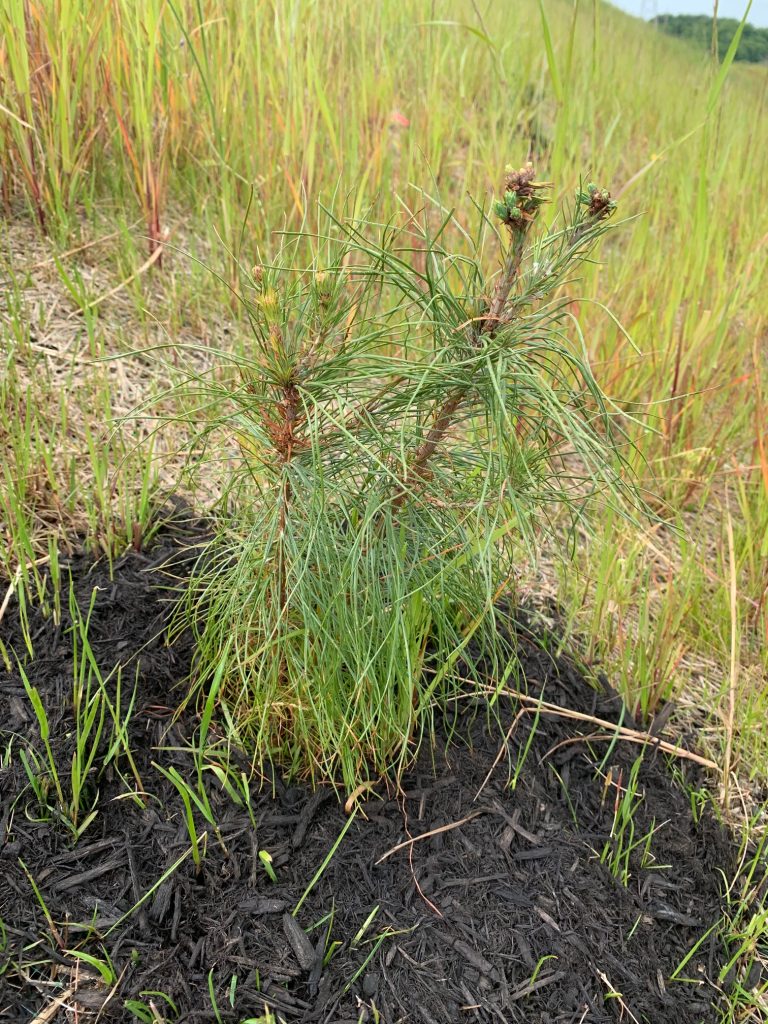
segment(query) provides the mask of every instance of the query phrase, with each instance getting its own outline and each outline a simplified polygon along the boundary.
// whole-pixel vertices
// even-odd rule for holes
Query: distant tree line
[[[688,39],[707,49],[711,48],[713,17],[704,15],[662,15],[652,19],[660,28],[672,35]],[[747,23],[744,28],[735,59],[750,62],[768,62],[768,28],[757,28]],[[739,21],[731,18],[718,18],[717,26],[718,54],[721,60],[726,53],[738,28]]]

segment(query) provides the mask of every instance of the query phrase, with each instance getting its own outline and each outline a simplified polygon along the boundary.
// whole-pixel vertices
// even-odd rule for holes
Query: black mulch
[[[113,571],[82,556],[70,562],[78,600],[83,610],[99,587],[89,633],[97,658],[106,668],[141,649],[138,699],[131,727],[131,746],[151,801],[144,809],[122,796],[126,789],[110,768],[99,781],[98,814],[76,846],[60,824],[38,821],[17,752],[29,745],[41,750],[38,730],[18,674],[0,674],[2,750],[13,740],[11,764],[0,771],[0,914],[5,930],[5,949],[0,952],[0,1018],[27,1022],[63,991],[74,990],[53,1020],[132,1020],[125,999],[154,1004],[161,1020],[214,1021],[211,986],[222,1022],[261,1017],[267,1007],[287,1022],[531,1022],[697,1024],[719,1019],[711,1001],[722,954],[712,933],[681,971],[688,981],[670,981],[672,972],[721,914],[719,866],[729,871],[732,855],[728,839],[707,813],[698,824],[663,755],[648,749],[640,774],[634,840],[656,828],[643,864],[644,842],[630,856],[627,888],[598,859],[610,839],[618,782],[625,784],[640,748],[620,742],[610,752],[610,785],[595,770],[611,745],[572,740],[597,729],[564,719],[542,716],[531,739],[531,716],[520,720],[509,746],[513,768],[530,739],[527,761],[514,790],[508,786],[508,760],[501,760],[478,799],[473,799],[498,753],[502,734],[481,709],[464,710],[449,748],[442,736],[404,781],[404,794],[369,792],[328,867],[294,919],[290,914],[349,819],[330,791],[315,794],[275,779],[269,791],[253,794],[254,831],[246,812],[214,785],[208,785],[225,849],[212,837],[199,875],[189,856],[131,917],[115,924],[189,848],[179,794],[151,764],[154,759],[193,779],[192,759],[180,749],[197,727],[191,713],[168,730],[178,683],[189,669],[189,640],[167,647],[159,636],[170,603],[161,566],[191,535],[178,526],[164,532],[150,552],[127,554]],[[26,668],[49,713],[53,748],[63,761],[71,747],[71,641],[66,613],[59,628],[35,612],[30,623],[36,658]],[[568,660],[553,660],[533,638],[521,636],[521,655],[529,692],[557,704],[616,720],[617,699],[597,695]],[[116,992],[94,980],[65,950],[81,944],[87,926],[99,934],[80,947],[101,958],[108,952],[120,981]],[[14,601],[0,625],[4,644],[25,656]],[[56,927],[60,945],[52,934],[20,860],[35,881]],[[379,861],[393,846],[441,827],[434,835]],[[268,878],[259,850],[270,853],[277,883]],[[501,709],[502,726],[512,723],[515,707]],[[353,939],[370,916],[370,924],[356,944]],[[159,994],[171,997],[177,1016]]]

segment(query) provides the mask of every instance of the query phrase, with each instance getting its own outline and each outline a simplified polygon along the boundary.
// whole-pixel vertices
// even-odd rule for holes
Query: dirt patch
[[[512,731],[507,750],[477,797],[519,707],[499,704],[492,723],[486,705],[467,700],[451,722],[441,721],[435,751],[424,751],[399,795],[382,787],[364,794],[352,822],[331,791],[311,792],[275,778],[260,793],[253,783],[250,813],[209,778],[208,793],[221,838],[196,814],[198,830],[210,832],[200,870],[195,870],[180,793],[153,762],[195,781],[194,759],[183,749],[200,722],[191,712],[171,726],[171,711],[191,659],[188,638],[168,648],[161,635],[171,601],[163,564],[174,558],[179,575],[185,572],[180,546],[201,537],[191,524],[162,531],[151,552],[127,554],[110,570],[81,556],[70,563],[75,595],[84,612],[98,586],[88,637],[103,668],[137,657],[123,675],[132,682],[139,663],[137,698],[130,724],[130,747],[149,799],[146,808],[125,797],[126,785],[110,766],[90,795],[98,812],[76,845],[61,822],[39,820],[19,752],[42,749],[35,718],[18,673],[0,675],[3,765],[0,777],[0,916],[5,927],[5,948],[0,955],[0,1017],[26,1022],[48,1006],[52,1020],[132,1020],[239,1021],[272,1012],[287,1022],[551,1022],[636,1022],[699,1024],[719,1019],[712,1000],[722,953],[714,934],[701,944],[674,982],[670,976],[721,913],[721,868],[732,869],[729,840],[706,812],[696,817],[662,753],[647,749],[638,772],[632,822],[619,837],[620,811],[639,751],[636,746],[582,738],[601,730],[559,717],[525,715]],[[29,619],[35,658],[25,667],[49,714],[53,752],[64,766],[72,750],[72,638],[65,609],[59,628],[36,612]],[[530,629],[520,631],[520,654],[528,693],[615,722],[619,702],[596,693],[568,660],[552,658]],[[1,626],[5,646],[26,657],[17,611],[9,607]],[[111,963],[115,976],[104,981],[72,948]],[[293,917],[292,913],[342,832],[338,848]],[[616,879],[602,856],[626,872],[626,886]],[[277,881],[271,881],[261,852],[267,851]],[[525,756],[515,787],[508,782]]]

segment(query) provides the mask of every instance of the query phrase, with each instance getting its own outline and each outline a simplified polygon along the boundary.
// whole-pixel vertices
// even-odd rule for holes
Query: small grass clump
[[[493,206],[506,237],[501,268],[492,281],[483,274],[483,250],[500,235],[482,210],[474,237],[463,231],[464,252],[448,251],[441,241],[447,227],[460,227],[453,215],[427,202],[422,220],[409,212],[403,224],[339,219],[327,210],[322,233],[287,236],[278,258],[245,274],[239,294],[252,327],[252,349],[215,376],[193,377],[198,396],[222,411],[205,428],[223,427],[237,444],[215,538],[198,563],[185,608],[198,634],[196,686],[210,697],[212,687],[233,733],[264,760],[275,760],[295,775],[340,783],[347,788],[407,762],[430,727],[435,706],[460,686],[459,671],[477,675],[479,660],[499,679],[512,652],[498,627],[498,599],[510,589],[521,542],[534,547],[554,505],[579,515],[593,502],[621,494],[621,430],[589,367],[569,297],[562,289],[604,233],[615,207],[608,192],[591,184],[539,234],[533,231],[548,190],[529,166],[507,173],[502,198]],[[441,225],[433,233],[428,226],[437,211]]]

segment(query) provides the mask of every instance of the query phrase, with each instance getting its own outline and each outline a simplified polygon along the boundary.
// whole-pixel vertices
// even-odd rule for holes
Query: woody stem
[[[404,505],[411,482],[423,478],[433,457],[444,437],[454,422],[457,413],[471,389],[469,384],[455,389],[445,400],[436,413],[433,424],[409,465],[398,482],[393,504],[396,509]],[[471,344],[478,346],[483,335],[493,336],[500,323],[513,286],[519,274],[529,222],[525,222],[521,225],[511,227],[512,241],[504,268],[495,286],[493,294],[486,310],[479,321],[479,327],[475,328]]]

